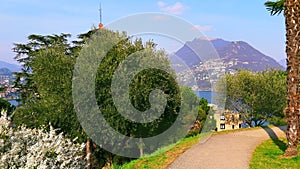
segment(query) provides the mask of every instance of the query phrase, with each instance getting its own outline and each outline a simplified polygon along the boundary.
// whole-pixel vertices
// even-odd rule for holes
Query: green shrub
[[[277,126],[283,126],[287,124],[285,118],[284,117],[280,117],[274,116],[267,121],[271,122],[269,123],[274,125]]]

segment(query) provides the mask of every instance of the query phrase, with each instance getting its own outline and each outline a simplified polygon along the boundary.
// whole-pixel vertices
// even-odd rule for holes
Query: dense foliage
[[[8,114],[11,114],[15,108],[15,106],[11,105],[8,101],[2,98],[0,98],[0,111],[4,110],[7,111]]]
[[[200,100],[201,107],[199,107],[199,100],[195,94],[190,89],[186,88],[181,89],[176,82],[165,53],[161,50],[156,50],[156,46],[153,42],[149,41],[144,44],[141,39],[133,40],[127,37],[124,33],[120,34],[107,30],[103,30],[100,37],[122,39],[116,44],[111,45],[109,41],[100,41],[104,48],[112,45],[104,60],[95,69],[96,74],[95,81],[97,103],[107,121],[116,130],[125,135],[136,138],[154,136],[162,132],[172,125],[178,114],[180,109],[184,111],[186,119],[181,119],[186,127],[180,130],[188,130],[191,126],[188,122],[193,121],[197,117],[198,112],[198,120],[204,123],[208,109],[207,102]],[[76,138],[79,143],[87,142],[87,136],[78,119],[74,107],[78,108],[79,105],[74,105],[72,95],[72,79],[74,75],[74,68],[76,64],[76,60],[81,53],[94,51],[88,48],[91,45],[90,40],[96,40],[91,36],[98,31],[96,29],[89,32],[78,36],[78,40],[71,42],[68,39],[70,34],[52,35],[43,36],[39,35],[32,35],[28,36],[29,42],[22,44],[15,44],[16,59],[23,65],[23,72],[17,74],[17,78],[15,85],[20,89],[22,105],[14,114],[13,121],[17,126],[25,125],[30,128],[39,128],[43,126],[49,129],[49,124],[55,128],[57,133],[62,132],[68,137],[72,139]],[[112,96],[111,85],[113,75],[116,69],[123,60],[135,53],[138,53],[141,57],[138,63],[123,65],[124,70],[137,66],[154,65],[164,65],[167,71],[162,71],[158,69],[147,69],[137,74],[131,78],[132,74],[125,74],[118,76],[123,80],[130,80],[129,89],[130,95],[129,99],[131,104],[138,110],[143,112],[152,106],[148,99],[157,97],[167,100],[167,106],[162,116],[150,123],[132,123],[121,116],[114,106]],[[129,159],[112,154],[97,146],[92,146],[94,161],[92,166],[99,167],[112,162],[121,163]],[[89,102],[90,94],[87,86],[82,86],[85,90],[79,91],[79,95],[83,98],[87,97]],[[140,151],[135,153],[154,151],[153,147],[144,147],[140,145],[131,145],[138,147]],[[188,102],[193,103],[180,105],[182,97],[189,98]],[[82,64],[87,73],[91,68],[95,68],[90,64]],[[164,92],[153,96],[151,90],[159,89]],[[122,93],[123,88],[117,86],[116,91]],[[121,96],[119,99],[121,104],[125,101],[125,97]],[[105,135],[105,129],[99,133]],[[86,74],[85,77],[90,77],[92,74]],[[100,47],[96,52],[102,52]],[[89,103],[84,105],[89,109]],[[108,136],[106,141],[112,141]],[[160,104],[158,105],[157,109],[161,109]],[[86,46],[87,50],[81,50]],[[86,60],[93,59],[87,57]],[[96,60],[93,64],[97,64]],[[193,116],[193,112],[197,113]]]
[[[220,98],[226,98],[225,103],[225,108],[240,113],[243,120],[250,126],[259,126],[263,125],[267,121],[282,124],[282,120],[284,117],[283,111],[286,106],[286,72],[277,70],[267,71],[256,73],[244,70],[240,70],[240,71],[233,75],[231,74],[227,74],[218,82],[217,86],[219,95],[223,97]],[[219,99],[220,104],[224,104],[224,100]]]
[[[75,49],[68,41],[70,35],[66,34],[59,35],[51,35],[47,36],[35,35],[28,36],[29,42],[25,44],[16,44],[14,49],[17,54],[16,58],[23,66],[23,72],[17,74],[17,79],[15,84],[20,90],[21,96],[21,100],[23,104],[23,108],[19,109],[14,113],[13,120],[17,125],[24,124],[29,127],[34,127],[47,126],[51,123],[54,128],[58,128],[72,138],[78,137],[80,142],[85,141],[85,136],[76,118],[76,114],[73,110],[71,87],[72,72],[74,67],[75,59],[78,54]],[[26,80],[21,81],[22,77]]]

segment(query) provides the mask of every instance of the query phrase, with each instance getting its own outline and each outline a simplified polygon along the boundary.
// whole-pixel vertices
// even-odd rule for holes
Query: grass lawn
[[[114,169],[164,169],[168,167],[171,163],[183,153],[194,145],[199,142],[199,139],[208,135],[209,134],[201,134],[196,136],[187,138],[184,139],[175,145],[171,145],[163,148],[163,149],[157,151],[153,154],[151,156],[147,155],[143,157],[125,164],[122,166],[115,166],[114,164]]]
[[[284,152],[287,146],[286,145],[286,139],[282,139],[274,140],[270,139],[260,144],[255,150],[252,156],[250,163],[250,169],[300,169],[300,156],[294,158],[288,159],[279,158]],[[300,145],[298,149],[300,152]]]

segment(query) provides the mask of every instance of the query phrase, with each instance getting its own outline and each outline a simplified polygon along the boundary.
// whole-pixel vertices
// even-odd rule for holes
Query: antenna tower
[[[99,26],[99,29],[102,29],[104,25],[103,26],[102,19],[102,12],[101,1],[99,4],[99,16],[100,22],[98,26]]]

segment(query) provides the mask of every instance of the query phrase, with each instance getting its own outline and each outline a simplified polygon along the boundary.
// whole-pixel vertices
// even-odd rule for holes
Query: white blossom
[[[0,115],[0,168],[25,169],[32,168],[43,169],[72,168],[77,169],[86,168],[86,162],[83,157],[83,150],[86,144],[76,144],[69,139],[64,138],[63,133],[56,134],[56,130],[51,127],[49,132],[44,131],[45,128],[37,129],[29,129],[23,126],[19,127],[18,129],[14,129],[10,126],[10,122],[6,112],[2,111]]]

